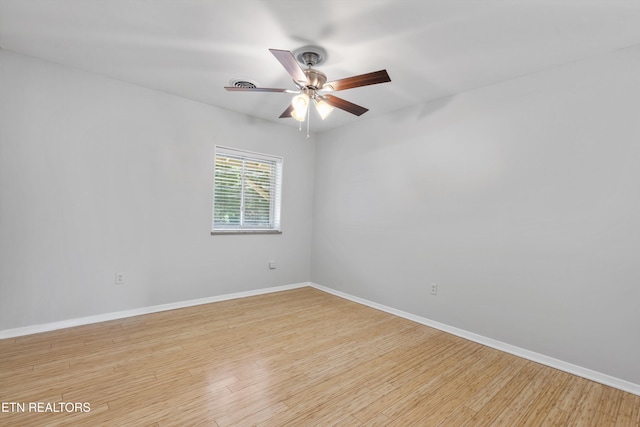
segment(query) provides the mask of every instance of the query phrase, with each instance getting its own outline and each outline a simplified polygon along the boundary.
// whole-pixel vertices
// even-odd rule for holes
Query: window
[[[282,158],[278,157],[216,146],[215,161],[214,186],[213,234],[236,233],[280,233],[280,203],[282,164]]]

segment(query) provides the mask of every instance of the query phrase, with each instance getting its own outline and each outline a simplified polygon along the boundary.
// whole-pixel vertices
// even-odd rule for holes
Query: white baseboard
[[[416,322],[469,340],[502,351],[600,383],[640,396],[640,385],[595,371],[541,354],[486,337],[406,312],[399,310],[311,282],[305,282],[296,284],[273,287],[184,301],[78,318],[5,330],[0,331],[0,339],[10,338],[95,323],[199,305],[300,288],[309,286],[336,296]]]
[[[5,330],[0,330],[0,339],[10,338],[78,326],[125,318],[164,311],[234,299],[247,297],[276,292],[304,287],[311,286],[308,282],[253,290],[191,300],[139,308],[72,319]]]
[[[354,302],[364,305],[446,332],[495,349],[563,371],[612,387],[640,396],[640,385],[633,383],[595,371],[538,353],[454,327],[380,304],[320,285],[313,283],[308,284],[317,289]]]

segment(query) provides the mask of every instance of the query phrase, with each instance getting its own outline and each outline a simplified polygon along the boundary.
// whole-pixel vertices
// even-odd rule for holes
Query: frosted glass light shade
[[[293,97],[292,101],[291,103],[294,109],[300,113],[301,112],[306,111],[309,101],[309,97],[306,93],[302,93]]]
[[[291,104],[294,110],[291,112],[291,116],[295,119],[301,122],[305,120],[307,109],[310,99],[308,95],[304,93],[302,93],[293,97]]]
[[[332,112],[334,108],[323,100],[319,100],[318,102],[317,99],[315,103],[316,107],[316,108],[322,119],[323,121]]]
[[[299,110],[294,109],[291,113],[291,117],[300,122],[302,122],[305,120],[306,116],[306,108],[301,114],[297,111]]]

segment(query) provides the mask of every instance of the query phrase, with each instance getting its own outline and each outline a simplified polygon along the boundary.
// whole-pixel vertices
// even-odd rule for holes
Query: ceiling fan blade
[[[308,84],[308,80],[306,76],[293,55],[290,51],[274,49],[269,49],[270,51],[283,66],[295,82],[299,83],[301,86],[305,86]]]
[[[353,114],[359,116],[363,114],[368,111],[368,109],[335,96],[329,94],[322,96],[322,99],[333,107],[338,108]]]
[[[287,90],[288,89],[272,88],[255,88],[235,87],[224,87],[227,91],[244,92],[286,92]]]
[[[292,118],[291,114],[293,110],[294,109],[292,105],[288,105],[290,106],[278,117],[281,118]]]
[[[342,79],[325,83],[322,90],[331,90],[338,91],[353,88],[381,83],[390,82],[391,80],[386,70],[378,71]]]

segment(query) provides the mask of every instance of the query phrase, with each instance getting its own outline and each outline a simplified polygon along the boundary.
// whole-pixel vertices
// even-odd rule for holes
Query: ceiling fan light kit
[[[250,84],[235,83],[224,88],[229,91],[246,92],[282,92],[295,94],[289,107],[281,114],[279,118],[293,118],[300,122],[300,131],[302,122],[307,121],[307,137],[309,137],[309,105],[312,101],[322,120],[326,119],[335,107],[358,116],[364,114],[368,109],[335,96],[323,92],[332,92],[369,85],[390,82],[391,80],[386,70],[382,70],[328,82],[325,73],[311,68],[324,62],[327,56],[323,48],[312,46],[306,46],[295,51],[295,54],[289,51],[276,49],[269,49],[292,78],[297,90],[292,90],[276,88],[263,88]],[[301,68],[300,64],[307,67],[306,69]]]

